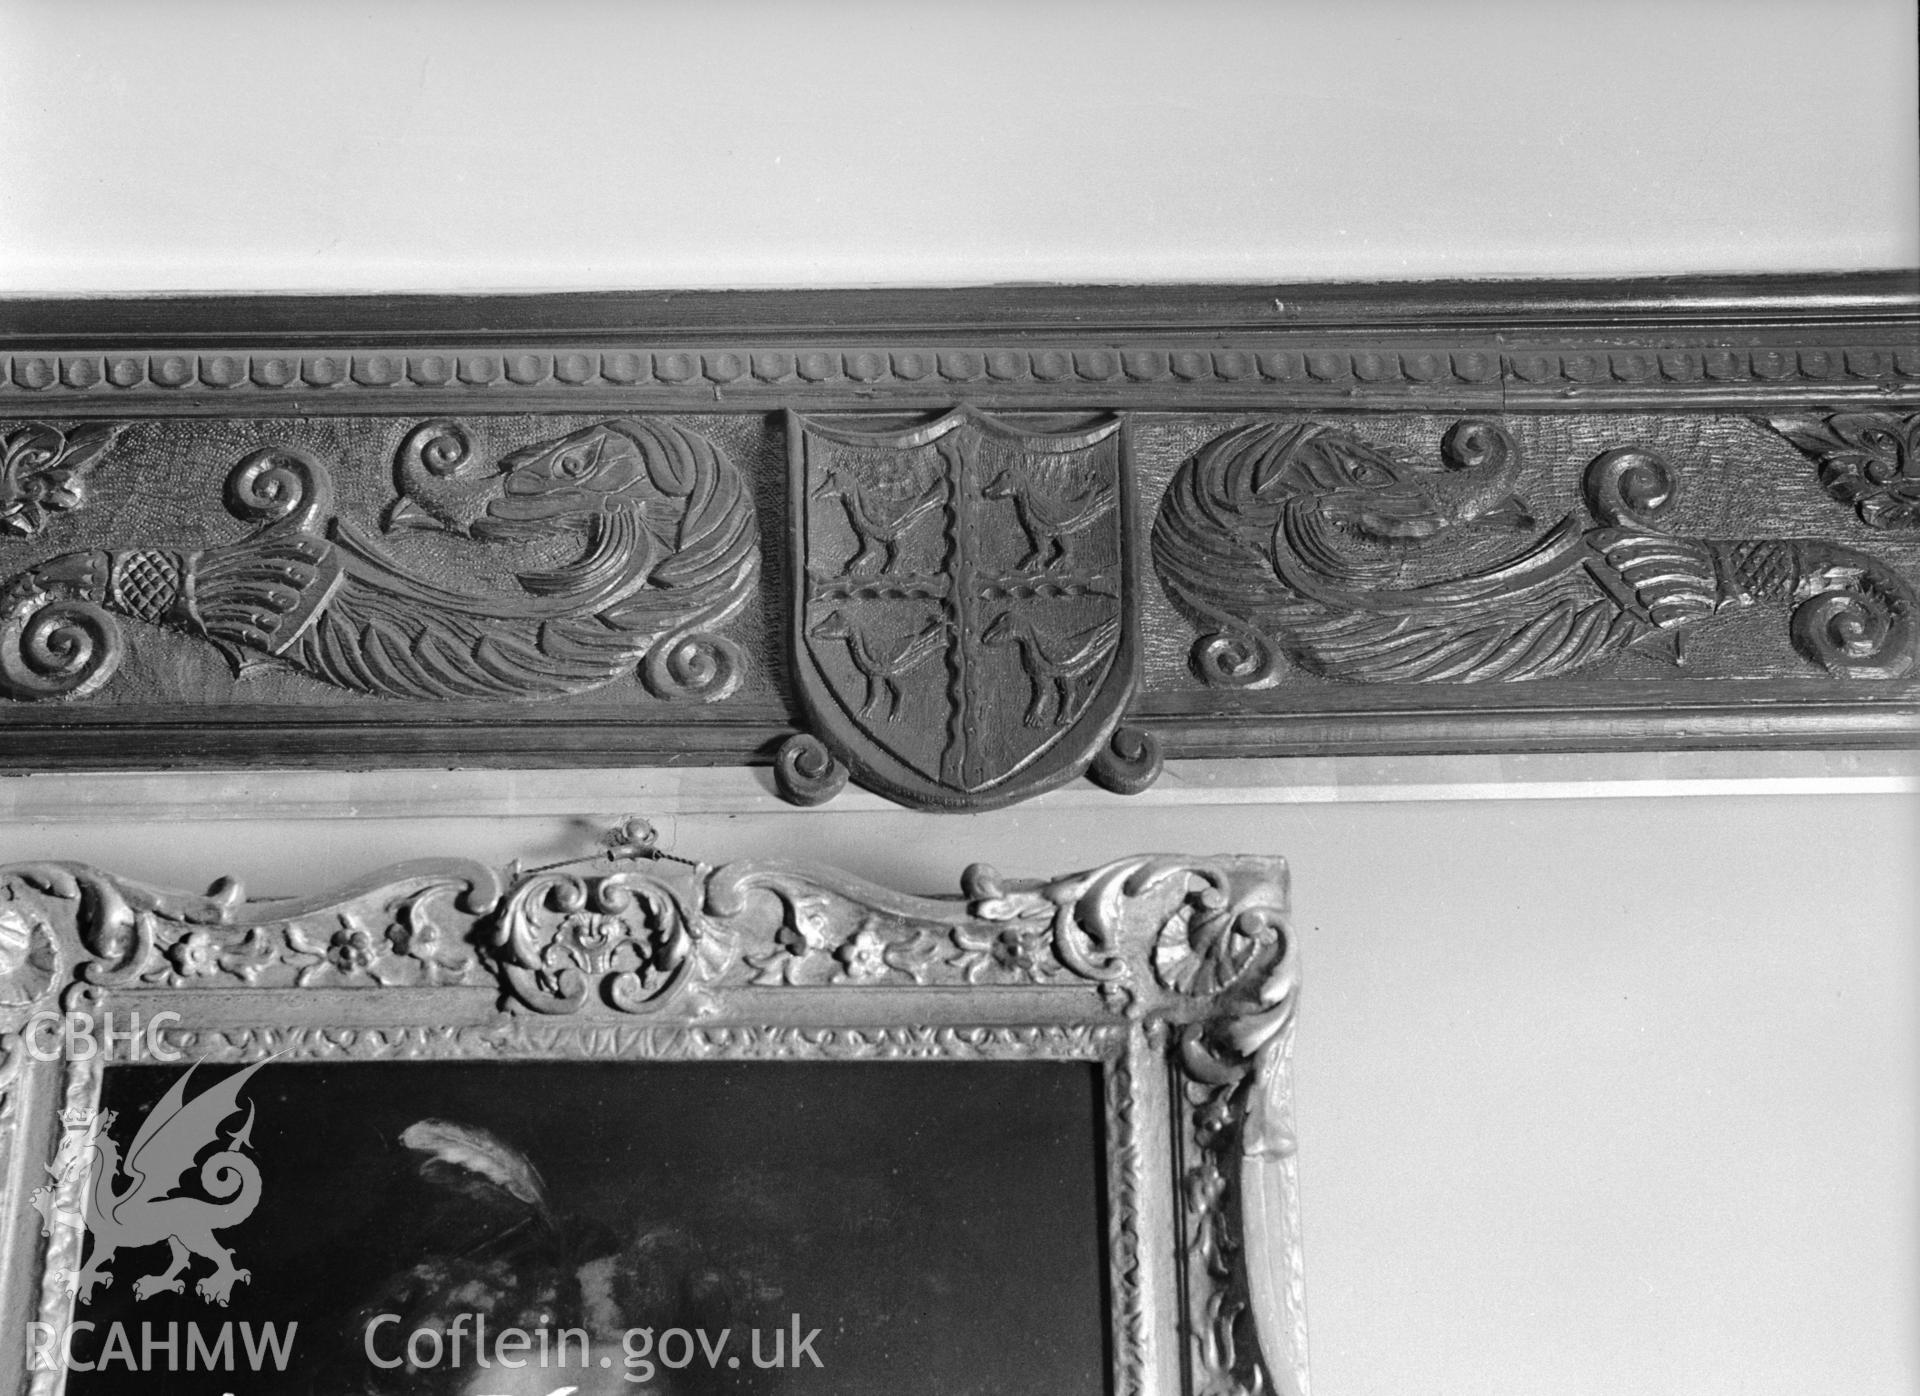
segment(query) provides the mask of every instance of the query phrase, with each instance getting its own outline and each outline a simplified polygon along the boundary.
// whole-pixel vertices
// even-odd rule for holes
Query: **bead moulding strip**
[[[0,302],[0,409],[74,401],[92,410],[171,399],[177,411],[205,395],[245,410],[371,410],[371,399],[449,398],[468,408],[616,398],[761,406],[771,400],[862,400],[866,394],[1015,401],[1068,393],[1132,404],[1285,397],[1305,403],[1377,398],[1400,405],[1484,395],[1514,406],[1595,405],[1920,395],[1920,346],[1911,326],[1920,298],[1915,276],[1887,273],[1832,278],[1560,283],[1440,283],[1354,287],[1083,288],[931,292],[735,293],[665,296],[195,298]]]
[[[1695,405],[1734,405],[1750,399],[1844,401],[1920,397],[1920,349],[1882,343],[1809,347],[1696,348],[1509,352],[1498,346],[1231,347],[853,348],[639,352],[598,346],[555,352],[526,349],[477,353],[453,348],[406,352],[349,349],[320,353],[14,354],[1,367],[0,408],[99,410],[125,406],[243,412],[366,410],[413,401],[486,410],[585,407],[610,399],[659,398],[669,406],[708,402],[753,410],[800,397],[840,403],[883,389],[891,399],[1017,401],[1071,393],[1108,400],[1254,402],[1280,395],[1302,405],[1378,398],[1404,408],[1486,394],[1509,406],[1631,407],[1685,400]]]

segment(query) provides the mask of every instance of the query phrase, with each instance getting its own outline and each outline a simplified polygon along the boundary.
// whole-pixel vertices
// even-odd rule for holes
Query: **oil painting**
[[[1092,1063],[261,1063],[235,1071],[222,1067],[115,1066],[104,1075],[95,1187],[105,1174],[152,1166],[164,1142],[151,1123],[172,1104],[181,1120],[236,1079],[184,1177],[158,1179],[164,1199],[124,1205],[91,1235],[69,1347],[71,1396],[235,1391],[366,1393],[367,1396],[618,1389],[661,1393],[1045,1393],[1045,1396],[1106,1391],[1099,1091]],[[133,1250],[144,1209],[224,1208],[211,1258],[173,1241],[174,1274],[163,1271],[165,1252]],[[122,1251],[109,1269],[97,1267],[99,1250],[121,1236]],[[105,1177],[106,1212],[132,1189]]]

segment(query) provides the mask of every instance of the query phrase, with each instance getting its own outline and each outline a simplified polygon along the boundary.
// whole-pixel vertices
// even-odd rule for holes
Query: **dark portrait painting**
[[[104,1276],[86,1274],[73,1331],[39,1339],[72,1351],[72,1396],[366,1393],[370,1396],[550,1396],[554,1392],[785,1393],[843,1396],[1093,1396],[1108,1389],[1101,1100],[1097,1067],[1086,1063],[268,1063],[257,1067],[117,1065],[107,1070],[101,1104],[112,1120],[67,1150],[96,1149],[88,1255],[116,1243]],[[173,1179],[135,1177],[140,1161]]]

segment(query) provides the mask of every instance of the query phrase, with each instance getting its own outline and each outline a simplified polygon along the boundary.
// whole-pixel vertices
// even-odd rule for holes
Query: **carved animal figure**
[[[865,682],[865,696],[861,711],[863,716],[879,715],[890,722],[899,720],[902,696],[900,680],[945,650],[951,623],[937,616],[918,632],[906,632],[877,641],[873,631],[854,627],[843,610],[835,609],[810,630],[813,638],[845,640],[853,663]]]
[[[0,594],[14,622],[0,648],[0,677],[19,697],[54,696],[96,688],[119,654],[110,643],[90,671],[47,676],[22,638],[36,609],[65,598],[190,633],[216,645],[239,673],[274,662],[354,692],[410,699],[542,698],[585,691],[626,674],[663,639],[720,622],[745,602],[757,561],[755,526],[738,473],[711,443],[668,422],[605,422],[510,454],[494,468],[482,467],[456,423],[431,421],[411,432],[394,463],[398,497],[384,516],[387,530],[428,529],[490,545],[514,544],[512,591],[455,591],[330,512],[331,483],[326,467],[303,449],[268,447],[243,459],[227,481],[229,509],[265,526],[241,541],[207,548],[80,552],[49,559],[15,578]]]
[[[1098,668],[1111,655],[1120,632],[1120,618],[1110,617],[1087,629],[1067,637],[1044,638],[1031,616],[1012,608],[1002,611],[982,635],[982,643],[992,646],[1013,644],[1019,647],[1022,665],[1030,681],[1031,697],[1022,721],[1029,727],[1065,724],[1071,715],[1071,701],[1075,685]],[[1051,718],[1047,713],[1051,698]]]
[[[232,1254],[213,1235],[248,1218],[262,1193],[259,1170],[246,1152],[254,1116],[250,1105],[245,1124],[199,1167],[199,1185],[216,1200],[174,1196],[198,1154],[217,1141],[219,1125],[239,1108],[238,1092],[263,1062],[256,1062],[188,1100],[184,1096],[194,1068],[183,1074],[145,1117],[124,1162],[127,1186],[115,1191],[123,1166],[111,1135],[112,1113],[104,1113],[92,1144],[92,1176],[84,1221],[93,1245],[85,1266],[71,1278],[80,1303],[88,1302],[96,1285],[111,1285],[113,1273],[106,1266],[118,1251],[167,1242],[171,1256],[166,1270],[135,1281],[134,1296],[141,1300],[161,1291],[184,1292],[182,1272],[196,1256],[212,1261],[215,1270],[195,1283],[198,1295],[224,1307],[235,1283],[250,1279],[250,1271],[234,1266]]]
[[[1886,677],[1912,667],[1913,598],[1905,583],[1882,563],[1821,540],[1709,540],[1672,536],[1656,525],[1677,497],[1677,481],[1656,454],[1635,447],[1607,451],[1588,466],[1583,491],[1594,525],[1569,514],[1523,547],[1500,544],[1513,527],[1532,528],[1531,512],[1512,492],[1522,466],[1517,446],[1496,422],[1472,419],[1457,423],[1442,440],[1443,471],[1416,464],[1324,424],[1261,423],[1227,433],[1179,470],[1152,534],[1155,563],[1174,602],[1210,631],[1194,651],[1194,666],[1214,682],[1257,684],[1273,681],[1273,645],[1314,674],[1365,682],[1471,682],[1551,678],[1641,646],[1678,663],[1680,630],[1728,608],[1770,598],[1795,601],[1793,642],[1830,671],[1856,677]]]
[[[827,460],[824,479],[813,491],[814,499],[839,498],[859,546],[848,570],[858,576],[892,573],[898,565],[898,552],[903,536],[919,518],[941,505],[945,497],[945,474],[938,453],[860,453],[848,451]]]
[[[981,490],[987,500],[1010,500],[1028,544],[1028,552],[1018,565],[1020,570],[1063,567],[1069,560],[1071,539],[1106,515],[1117,503],[1116,487],[1074,461],[1033,458],[1022,466],[1003,470]]]

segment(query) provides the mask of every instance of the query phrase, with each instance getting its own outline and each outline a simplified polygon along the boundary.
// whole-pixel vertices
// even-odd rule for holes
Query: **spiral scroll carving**
[[[1655,452],[1639,447],[1620,447],[1603,452],[1590,463],[1583,478],[1583,493],[1589,512],[1603,524],[1615,527],[1652,528],[1677,507],[1680,494],[1680,479],[1665,460]]]
[[[332,485],[330,472],[316,457],[297,447],[275,445],[258,449],[244,456],[229,473],[225,490],[225,504],[231,513],[248,522],[282,524],[293,529],[306,529],[332,509]]]
[[[1116,794],[1131,795],[1141,793],[1156,781],[1164,765],[1164,754],[1159,738],[1152,733],[1132,726],[1120,726],[1088,767],[1087,777],[1096,784]]]
[[[1804,570],[1800,593],[1806,596],[1791,613],[1790,632],[1793,644],[1802,655],[1837,676],[1854,679],[1887,679],[1903,677],[1914,669],[1915,632],[1914,619],[1915,598],[1911,590],[1890,570],[1849,550],[1823,547],[1814,567]]]
[[[647,653],[640,671],[641,682],[648,692],[659,699],[716,702],[729,698],[739,687],[745,662],[739,647],[728,638],[694,630],[667,636]]]
[[[1456,422],[1442,438],[1441,453],[1443,462],[1448,469],[1456,471],[1467,470],[1477,471],[1503,468],[1516,454],[1516,446],[1511,436],[1496,422],[1483,418],[1468,418]]]
[[[106,686],[126,654],[124,635],[114,616],[93,602],[73,597],[45,596],[18,603],[0,624],[0,681],[11,697],[29,699],[86,697]]]
[[[463,468],[475,459],[470,438],[464,429],[450,419],[433,419],[421,424],[408,433],[396,458],[395,473],[397,485],[404,491],[416,467],[431,476],[443,478],[459,474]]]
[[[818,738],[805,732],[790,737],[782,744],[775,756],[774,773],[781,796],[792,803],[803,806],[815,806],[833,799],[845,786],[849,778],[849,771]]]
[[[1225,688],[1259,689],[1274,686],[1280,673],[1276,648],[1267,637],[1254,630],[1238,629],[1214,632],[1201,636],[1192,647],[1190,662],[1194,675],[1211,686]]]

